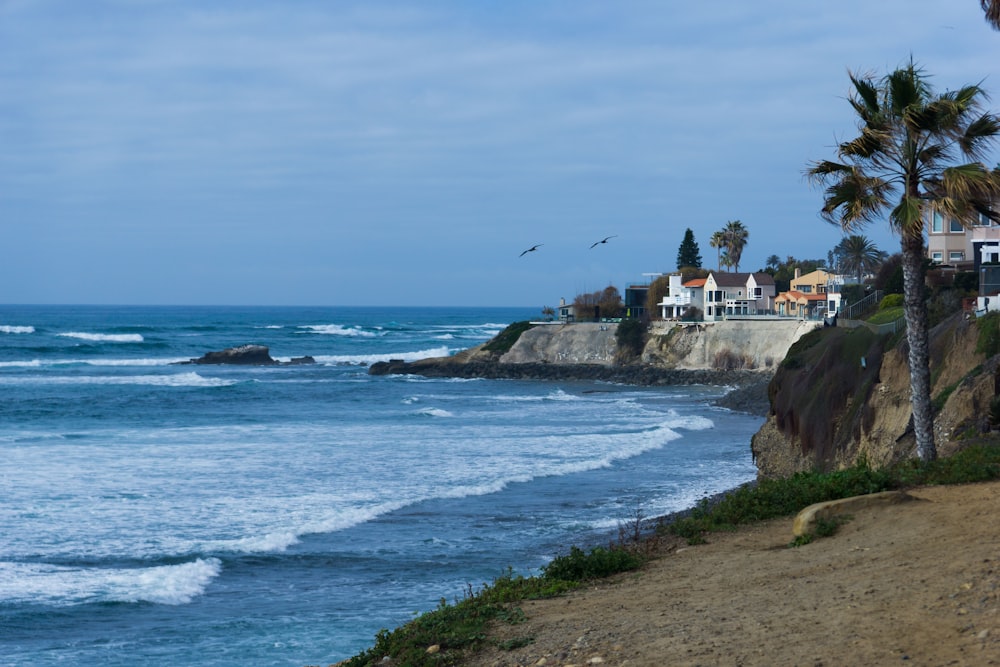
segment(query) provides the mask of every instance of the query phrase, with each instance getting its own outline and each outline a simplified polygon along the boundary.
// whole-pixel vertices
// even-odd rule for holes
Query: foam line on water
[[[7,603],[41,603],[56,606],[68,606],[99,602],[148,602],[167,605],[185,605],[204,593],[209,585],[222,571],[221,561],[215,558],[199,558],[194,561],[173,565],[133,568],[76,567],[38,563],[0,562],[0,601]]]
[[[99,333],[77,332],[65,332],[57,334],[58,336],[71,338],[93,342],[113,342],[128,343],[143,342],[145,338],[140,334],[113,334]]]
[[[0,333],[11,334],[30,334],[35,332],[35,328],[32,326],[6,325],[0,325]]]
[[[48,377],[0,377],[0,385],[127,385],[173,387],[223,387],[237,384],[238,380],[205,377],[193,372],[177,374],[159,375],[111,376],[70,376]]]

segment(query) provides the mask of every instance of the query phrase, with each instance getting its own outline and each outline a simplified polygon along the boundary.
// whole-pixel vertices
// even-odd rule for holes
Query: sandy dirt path
[[[833,536],[790,549],[792,518],[772,521],[730,533],[710,535],[708,545],[666,545],[663,554],[639,571],[618,576],[557,599],[524,602],[525,623],[493,628],[492,639],[534,638],[530,644],[513,650],[490,649],[462,663],[469,666],[587,665],[644,666],[726,665],[877,666],[1000,665],[1000,483],[925,488],[910,491],[915,501],[857,511]]]

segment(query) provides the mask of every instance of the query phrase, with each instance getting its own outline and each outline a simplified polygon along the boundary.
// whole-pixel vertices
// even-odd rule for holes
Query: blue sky
[[[559,298],[642,280],[644,273],[672,270],[685,228],[693,229],[707,267],[716,263],[708,238],[729,220],[740,219],[751,232],[740,268],[756,271],[769,255],[824,258],[842,235],[816,215],[822,195],[801,176],[808,160],[832,157],[834,142],[851,134],[847,69],[882,73],[914,56],[940,89],[982,81],[1000,110],[1000,33],[989,30],[976,0],[790,0],[693,2],[628,0],[351,2],[339,1],[0,0],[0,303],[435,305],[555,305]],[[897,246],[883,223],[865,232],[885,250]],[[610,234],[617,237],[591,250],[590,244]]]

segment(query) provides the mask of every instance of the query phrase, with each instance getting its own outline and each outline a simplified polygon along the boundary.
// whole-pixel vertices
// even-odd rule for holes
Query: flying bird
[[[543,244],[537,244],[523,251],[519,256],[519,257],[524,255],[527,253],[535,251]]]
[[[609,239],[614,238],[618,235],[613,235],[611,236],[605,237],[603,240],[596,242],[590,246],[591,249],[601,244],[605,244],[607,243]]]

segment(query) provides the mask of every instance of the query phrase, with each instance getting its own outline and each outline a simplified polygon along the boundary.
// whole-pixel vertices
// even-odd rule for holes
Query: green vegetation
[[[903,305],[903,295],[898,293],[891,293],[883,297],[879,304],[879,310],[884,310],[897,308],[901,308]]]
[[[508,326],[484,346],[483,350],[501,355],[509,351],[523,333],[534,326],[529,321],[519,321],[513,323]]]
[[[391,664],[418,667],[457,665],[464,654],[488,644],[487,629],[491,623],[519,624],[525,616],[517,604],[525,600],[557,596],[578,586],[582,582],[636,569],[646,562],[641,545],[596,547],[588,553],[574,546],[568,555],[557,557],[536,577],[522,577],[510,571],[475,592],[470,585],[463,598],[450,605],[442,599],[437,608],[394,630],[380,630],[372,647],[344,663],[350,667],[370,667],[381,664],[384,657],[391,656]],[[801,473],[785,479],[765,480],[736,489],[713,504],[705,500],[686,517],[660,528],[660,532],[680,536],[692,543],[704,543],[706,534],[762,520],[791,516],[813,503],[917,485],[958,484],[1000,479],[1000,445],[994,440],[970,446],[948,458],[925,462],[913,460],[877,471],[862,463],[855,467],[830,473]],[[791,546],[800,546],[833,534],[849,516],[818,523],[816,534],[797,539]],[[494,645],[510,650],[530,643],[533,638],[524,635]],[[426,651],[431,646],[438,646],[436,653]]]
[[[702,264],[702,257],[700,253],[700,249],[694,237],[693,231],[688,227],[678,250],[677,259],[677,270],[687,267],[701,268]]]
[[[902,306],[896,307],[882,308],[880,305],[880,309],[867,320],[870,324],[887,324],[895,321],[904,316],[904,310]],[[900,295],[890,295],[885,298],[887,299],[892,296],[902,296]]]
[[[346,667],[368,667],[381,664],[384,656],[391,656],[394,664],[416,667],[435,667],[458,664],[463,653],[475,650],[487,641],[486,630],[491,622],[500,622],[515,625],[523,620],[524,614],[516,604],[524,600],[556,596],[577,587],[585,581],[639,568],[645,561],[639,553],[623,546],[598,547],[588,553],[576,547],[572,548],[570,554],[556,558],[544,568],[541,577],[525,577],[508,572],[476,592],[470,586],[463,599],[451,604],[442,599],[437,608],[392,631],[384,629],[377,633],[374,646],[346,661]],[[497,645],[509,650],[532,642],[531,637],[521,637]],[[440,648],[431,654],[426,650],[433,645]]]
[[[976,352],[983,354],[988,358],[1000,354],[1000,312],[993,311],[977,319],[978,336],[976,347]]]
[[[668,525],[666,530],[693,543],[704,542],[704,533],[733,529],[737,526],[763,520],[793,515],[811,504],[853,496],[923,485],[957,484],[979,482],[1000,479],[1000,446],[992,443],[971,446],[950,457],[925,463],[914,459],[888,468],[874,470],[862,463],[855,467],[830,473],[807,472],[783,479],[762,480],[755,486],[745,486],[727,495],[713,505],[704,501],[686,517]]]
[[[635,319],[624,319],[617,326],[615,334],[619,357],[623,361],[629,361],[640,356],[646,344],[647,327],[642,321]]]

